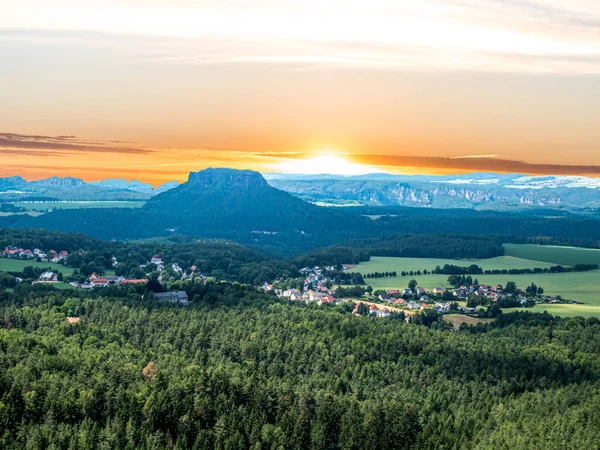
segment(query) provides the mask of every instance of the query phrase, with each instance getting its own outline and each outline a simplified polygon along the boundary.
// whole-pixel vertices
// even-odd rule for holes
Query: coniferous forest
[[[0,448],[21,449],[213,449],[309,449],[598,448],[600,437],[600,320],[562,319],[545,314],[515,313],[498,315],[491,323],[449,331],[439,326],[426,327],[392,319],[386,320],[350,315],[351,305],[315,307],[308,305],[282,303],[246,284],[209,284],[193,288],[193,303],[186,307],[142,299],[141,287],[112,287],[89,292],[59,291],[43,286],[18,285],[14,293],[0,292]],[[80,319],[70,324],[67,317]]]

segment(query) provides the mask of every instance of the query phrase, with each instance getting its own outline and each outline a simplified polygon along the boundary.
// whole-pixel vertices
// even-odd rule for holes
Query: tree
[[[504,289],[504,292],[508,294],[514,294],[517,292],[517,288],[516,283],[512,281],[508,281]]]
[[[415,291],[418,284],[417,280],[413,279],[411,279],[408,284],[408,288],[412,291],[414,292]]]

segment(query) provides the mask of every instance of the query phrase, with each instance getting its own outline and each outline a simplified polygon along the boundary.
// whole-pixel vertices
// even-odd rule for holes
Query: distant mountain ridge
[[[129,182],[123,179],[108,179],[95,182],[85,182],[79,178],[67,177],[53,177],[29,182],[19,176],[0,178],[0,202],[12,202],[30,198],[55,200],[90,201],[141,200],[146,200],[160,193],[178,186],[179,182],[169,182],[155,188],[150,184],[134,180]]]
[[[267,174],[266,178],[271,185],[312,202],[347,203],[351,202],[374,206],[413,206],[440,208],[466,208],[500,210],[527,208],[545,208],[575,211],[600,208],[600,179],[575,176],[545,176],[537,177],[518,174],[473,173],[464,175],[432,176],[420,175],[410,176],[386,174],[374,174],[346,177],[327,175],[304,177],[296,175]]]

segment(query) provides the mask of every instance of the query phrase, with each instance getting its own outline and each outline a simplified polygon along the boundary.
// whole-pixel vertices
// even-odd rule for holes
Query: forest
[[[352,316],[344,306],[322,306],[280,303],[276,298],[241,284],[210,284],[194,287],[190,307],[143,300],[139,287],[114,287],[87,292],[64,292],[41,286],[18,285],[14,293],[0,293],[0,448],[15,449],[248,449],[429,449],[472,448],[540,449],[597,448],[600,437],[600,320],[562,319],[545,314],[521,313],[499,314],[490,323],[453,332],[395,320]]]
[[[477,258],[481,259],[501,256],[505,253],[502,241],[493,237],[469,234],[425,233],[423,234],[403,234],[377,239],[365,239],[351,242],[348,246],[364,250],[371,256],[435,258],[456,258],[460,259]]]

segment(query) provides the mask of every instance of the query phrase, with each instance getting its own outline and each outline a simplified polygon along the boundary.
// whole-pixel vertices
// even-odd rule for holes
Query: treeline
[[[582,272],[596,270],[599,268],[598,264],[577,264],[573,266],[565,266],[559,265],[542,268],[526,268],[520,269],[516,268],[508,269],[482,269],[479,265],[473,264],[468,267],[446,264],[442,267],[438,266],[432,272],[436,274],[457,275],[505,275],[534,274],[557,273]]]
[[[92,250],[104,250],[112,246],[112,243],[92,238],[80,233],[65,233],[36,228],[37,229],[22,229],[0,228],[0,251],[9,246],[14,246],[32,250],[36,248],[44,250],[49,250],[74,252],[81,249]]]
[[[364,278],[370,279],[373,278],[381,278],[392,277],[396,277],[397,275],[396,271],[393,271],[389,272],[380,272],[368,273],[364,275]]]
[[[354,449],[509,448],[513,449],[592,448],[600,441],[600,371],[598,346],[600,323],[591,319],[561,319],[545,314],[498,314],[491,323],[451,333],[434,326],[427,327],[391,320],[352,316],[343,307],[277,303],[273,297],[242,285],[214,285],[198,287],[192,307],[180,307],[163,302],[143,301],[136,287],[107,289],[90,293],[52,291],[45,287],[20,286],[15,294],[0,293],[0,447],[8,449],[44,448],[129,449],[171,448],[178,449]],[[417,316],[414,322],[435,324],[434,314]],[[67,324],[66,316],[80,318],[79,324]]]

